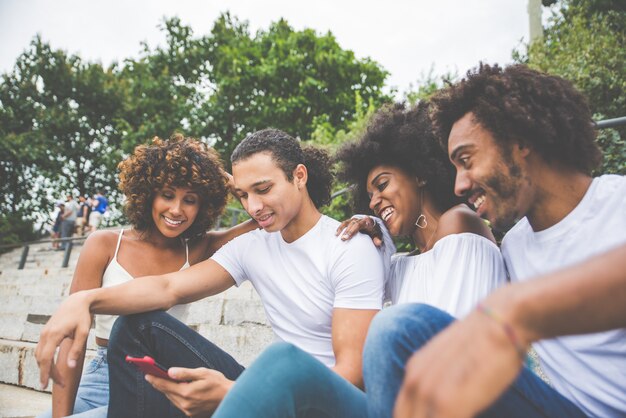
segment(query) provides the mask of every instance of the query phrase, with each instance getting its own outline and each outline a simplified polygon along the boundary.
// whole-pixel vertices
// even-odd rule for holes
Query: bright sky
[[[249,21],[251,30],[264,29],[283,16],[295,29],[311,28],[322,34],[330,30],[343,48],[353,50],[358,58],[371,57],[391,73],[387,83],[402,92],[422,78],[433,66],[435,75],[453,71],[461,74],[481,61],[504,64],[511,62],[511,51],[528,40],[527,0],[391,0],[383,1],[355,0],[317,0],[304,2],[300,0],[14,0],[0,0],[0,73],[12,70],[16,59],[37,33],[54,48],[60,48],[90,61],[99,61],[106,65],[136,55],[140,50],[140,41],[146,41],[153,47],[165,41],[158,27],[164,17],[178,16],[183,23],[192,26],[195,36],[208,33],[220,12],[229,11],[241,20]]]

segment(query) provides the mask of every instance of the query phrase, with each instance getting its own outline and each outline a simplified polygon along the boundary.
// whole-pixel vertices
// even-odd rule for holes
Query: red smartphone
[[[149,356],[144,356],[143,358],[133,357],[126,355],[126,361],[137,366],[140,370],[146,374],[154,375],[154,376],[171,380],[174,380],[168,374],[166,369]]]

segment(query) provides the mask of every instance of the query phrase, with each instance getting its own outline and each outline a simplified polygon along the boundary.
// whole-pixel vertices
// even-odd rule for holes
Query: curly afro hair
[[[250,157],[255,154],[262,152],[268,152],[284,173],[288,181],[293,181],[293,172],[298,164],[306,166],[308,174],[307,190],[312,201],[317,208],[327,205],[331,199],[331,190],[333,179],[331,171],[331,163],[329,155],[325,151],[310,146],[302,148],[297,140],[281,130],[268,128],[251,133],[236,147],[231,156],[232,164]]]
[[[425,188],[432,197],[438,209],[443,212],[461,201],[454,194],[454,169],[440,145],[434,137],[429,116],[429,104],[422,101],[419,105],[409,108],[402,103],[385,106],[375,113],[368,125],[366,131],[358,141],[344,144],[337,152],[335,160],[342,163],[337,175],[341,180],[354,184],[353,195],[355,210],[361,213],[369,212],[369,200],[366,183],[369,172],[377,166],[386,165],[400,168],[408,174],[426,182]]]
[[[586,98],[567,80],[531,69],[524,65],[514,65],[503,69],[496,65],[491,66],[481,63],[477,69],[468,71],[466,78],[436,94],[432,99],[434,110],[432,116],[436,134],[439,140],[446,149],[449,135],[453,124],[469,112],[473,114],[475,121],[490,132],[501,146],[507,147],[514,143],[520,143],[533,149],[548,163],[558,163],[566,167],[588,174],[601,163],[602,154],[595,141],[596,133]]]
[[[157,192],[165,186],[190,188],[198,194],[200,202],[199,212],[193,224],[182,234],[182,238],[193,238],[205,233],[223,211],[227,201],[228,191],[225,178],[222,174],[223,165],[216,151],[197,140],[177,134],[166,140],[155,137],[150,145],[140,145],[136,147],[134,153],[118,165],[120,182],[119,187],[126,197],[125,213],[131,223],[137,230],[146,231],[155,226],[151,216],[153,200]]]

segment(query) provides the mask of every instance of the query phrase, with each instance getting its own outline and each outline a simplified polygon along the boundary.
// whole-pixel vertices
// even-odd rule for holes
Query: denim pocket
[[[88,374],[95,373],[105,362],[106,357],[102,355],[98,355],[98,356],[92,359],[87,365],[83,374]]]

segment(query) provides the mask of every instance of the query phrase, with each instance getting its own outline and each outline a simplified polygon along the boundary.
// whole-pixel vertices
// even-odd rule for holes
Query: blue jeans
[[[366,414],[365,394],[356,387],[310,355],[289,343],[276,343],[266,349],[252,365],[241,375],[222,402],[212,418],[288,418],[363,418]]]
[[[109,394],[109,385],[107,355],[107,347],[98,347],[96,355],[88,364],[82,375],[76,397],[72,417],[77,418],[105,418],[107,414],[107,409]],[[36,418],[52,418],[52,411],[49,410]]]
[[[108,351],[110,383],[110,398],[108,416],[113,418],[170,417],[184,417],[183,413],[179,410],[160,392],[154,389],[144,378],[144,374],[136,367],[125,362],[126,355],[138,357],[149,355],[166,368],[177,366],[188,368],[204,367],[220,371],[229,379],[235,380],[245,369],[227,353],[170,315],[162,311],[154,311],[145,313],[119,317],[114,324],[110,337]]]
[[[385,309],[376,315],[370,327],[364,348],[363,371],[367,395],[368,413],[371,418],[391,417],[396,398],[404,377],[404,367],[409,358],[439,332],[455,320],[452,316],[431,306],[420,304],[402,304]],[[530,418],[535,417],[586,417],[581,410],[549,386],[525,367],[512,385],[496,402],[479,416],[488,417]]]

